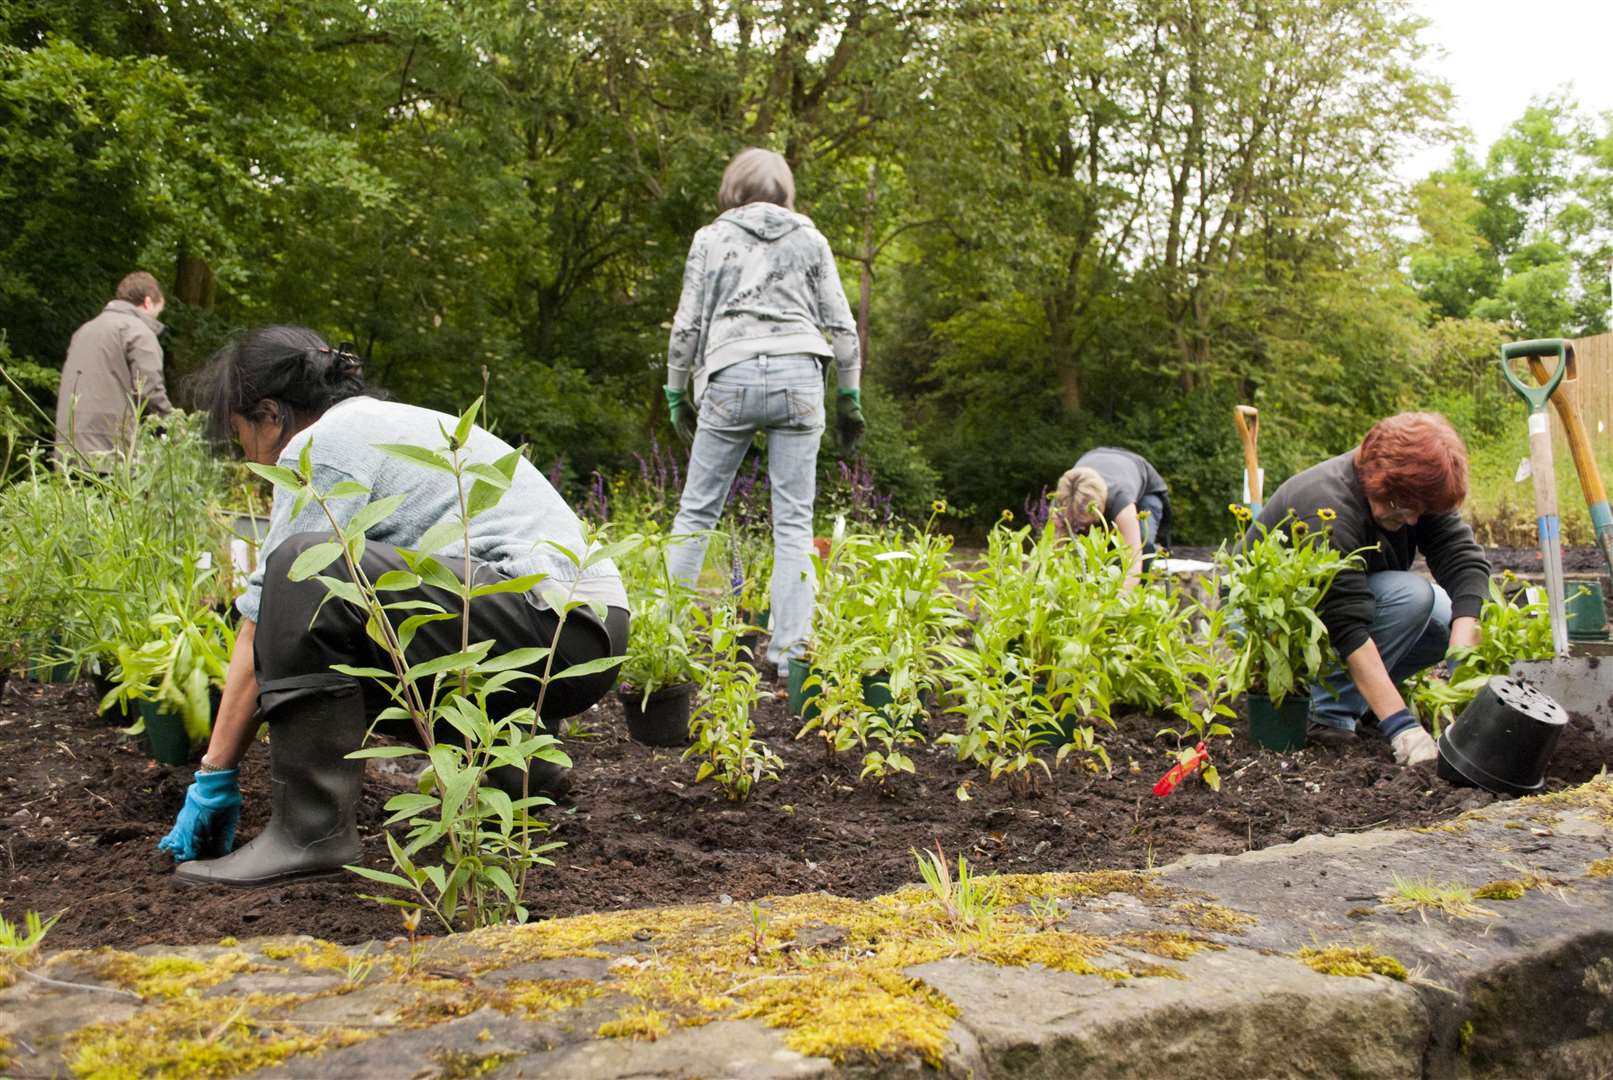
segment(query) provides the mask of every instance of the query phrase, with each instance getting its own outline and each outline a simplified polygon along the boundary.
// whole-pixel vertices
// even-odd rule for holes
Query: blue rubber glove
[[[158,844],[159,849],[172,852],[178,862],[220,857],[231,850],[242,804],[237,769],[198,771],[187,791],[185,801],[172,829]]]

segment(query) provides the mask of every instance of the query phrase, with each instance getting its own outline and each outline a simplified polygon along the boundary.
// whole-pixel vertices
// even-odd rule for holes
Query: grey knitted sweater
[[[859,387],[861,362],[856,327],[827,241],[806,216],[770,203],[753,203],[728,211],[696,233],[686,263],[680,303],[673,322],[668,353],[667,385],[680,390],[693,382],[693,398],[698,405],[710,377],[727,366],[760,355],[812,355],[835,359],[839,387]]]

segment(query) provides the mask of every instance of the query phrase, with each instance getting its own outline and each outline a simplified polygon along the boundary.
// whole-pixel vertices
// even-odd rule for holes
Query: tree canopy
[[[1613,124],[1559,97],[1535,103],[1485,155],[1469,150],[1408,191],[1397,164],[1418,140],[1448,140],[1449,91],[1424,68],[1418,21],[1404,0],[553,0],[522,4],[357,0],[13,0],[0,9],[0,318],[11,357],[56,368],[72,330],[102,305],[127,269],[153,269],[170,294],[169,368],[187,371],[241,325],[292,320],[356,343],[376,379],[400,396],[452,411],[487,386],[493,420],[544,464],[562,457],[573,477],[622,464],[667,430],[658,405],[667,334],[691,234],[715,215],[716,184],[729,157],[747,144],[777,148],[797,171],[798,205],[828,235],[866,335],[873,471],[911,507],[941,491],[982,521],[1037,494],[1087,446],[1118,441],[1149,456],[1173,484],[1184,536],[1217,536],[1239,461],[1228,413],[1237,400],[1263,407],[1273,476],[1350,445],[1374,418],[1454,388],[1443,374],[1491,357],[1495,337],[1602,331],[1613,204]]]

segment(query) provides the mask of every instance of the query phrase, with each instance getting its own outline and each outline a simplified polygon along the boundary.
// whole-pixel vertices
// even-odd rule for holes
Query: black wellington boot
[[[222,858],[184,862],[175,869],[175,877],[186,883],[254,887],[339,872],[344,865],[357,862],[362,854],[355,818],[364,774],[364,760],[347,760],[346,755],[360,748],[367,726],[361,691],[355,682],[346,680],[274,694],[267,689],[260,698],[270,725],[272,817],[265,829],[247,845]]]

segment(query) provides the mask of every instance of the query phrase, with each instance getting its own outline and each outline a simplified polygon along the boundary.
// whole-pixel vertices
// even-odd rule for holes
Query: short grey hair
[[[721,212],[755,202],[770,202],[794,211],[795,187],[792,173],[786,160],[779,153],[751,146],[737,154],[725,169],[719,189],[718,204]]]

